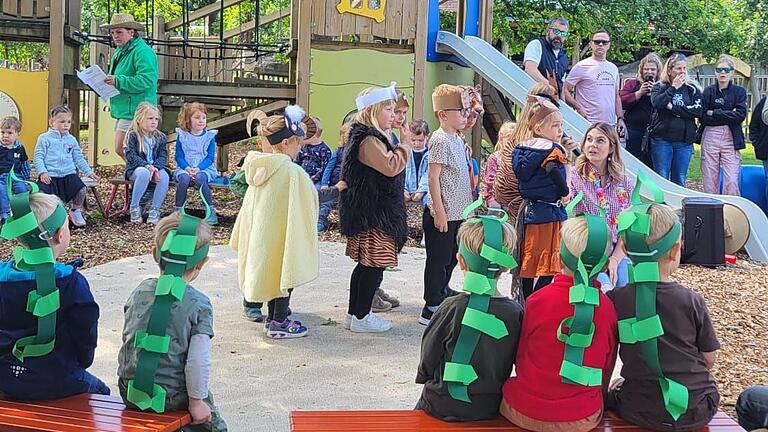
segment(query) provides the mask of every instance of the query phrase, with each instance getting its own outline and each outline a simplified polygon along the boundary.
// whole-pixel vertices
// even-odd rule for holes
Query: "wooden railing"
[[[50,17],[51,5],[51,0],[3,0],[0,4],[0,14],[19,18],[30,19],[47,19]]]

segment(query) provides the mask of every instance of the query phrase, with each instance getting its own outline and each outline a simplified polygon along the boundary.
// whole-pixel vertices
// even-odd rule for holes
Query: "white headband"
[[[357,97],[355,101],[356,102],[357,110],[360,111],[367,107],[389,100],[396,101],[398,97],[395,85],[397,84],[393,82],[389,87],[378,88],[365,95]]]

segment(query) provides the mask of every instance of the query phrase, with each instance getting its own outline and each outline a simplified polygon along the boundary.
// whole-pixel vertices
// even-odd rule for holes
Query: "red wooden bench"
[[[467,432],[520,432],[525,430],[514,426],[503,418],[494,420],[462,423],[448,423],[432,418],[423,411],[411,410],[383,411],[291,411],[290,416],[291,432],[329,432],[334,431],[399,432],[442,432],[446,431]],[[741,432],[745,430],[726,414],[721,411],[713,418],[708,427],[703,428],[698,432]],[[611,412],[604,416],[602,425],[594,430],[601,431],[641,432],[646,430],[622,421]]]
[[[0,400],[0,432],[27,432],[36,431],[59,432],[88,432],[93,431],[116,432],[170,432],[175,431],[192,422],[188,412],[174,412],[162,414],[148,413],[128,409],[119,397],[87,394],[83,394],[59,400],[21,403]]]
[[[129,214],[129,210],[131,198],[131,191],[132,181],[121,178],[110,179],[111,188],[110,195],[105,206],[101,206],[99,198],[97,201],[99,203],[102,213],[106,219],[117,217]],[[118,196],[121,186],[123,189],[122,193],[123,197],[123,207],[119,209],[113,209],[113,204]],[[210,189],[228,189],[230,186],[214,183],[209,183]],[[175,181],[172,180],[170,185],[176,185]]]

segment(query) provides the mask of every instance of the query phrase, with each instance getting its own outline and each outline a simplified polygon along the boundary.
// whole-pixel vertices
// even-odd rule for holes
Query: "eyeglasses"
[[[568,31],[566,30],[562,30],[554,28],[552,28],[552,32],[557,36],[559,36],[565,39],[567,36],[568,35]]]
[[[731,72],[732,72],[733,69],[729,67],[716,67],[715,70],[716,73],[723,73],[727,74]]]
[[[471,111],[469,108],[455,108],[451,109],[445,109],[442,111],[453,111],[458,112],[461,116],[466,117],[468,117]]]
[[[609,45],[611,41],[609,40],[592,40],[592,44],[593,43],[596,45],[602,46],[605,45]]]

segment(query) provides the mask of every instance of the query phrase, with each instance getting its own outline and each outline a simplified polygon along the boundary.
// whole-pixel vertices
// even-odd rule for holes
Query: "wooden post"
[[[455,33],[459,36],[463,38],[464,36],[464,27],[465,29],[464,23],[466,19],[466,0],[458,0],[458,8],[456,12],[456,29]]]
[[[167,63],[168,57],[161,55],[167,52],[167,46],[160,44],[155,45],[155,50],[157,54],[158,72],[158,79],[169,79],[166,75]],[[163,16],[159,15],[155,15],[153,18],[153,22],[152,27],[155,39],[164,41],[167,39],[166,26]]]
[[[299,38],[298,30],[299,18],[299,0],[291,0],[290,29],[290,50],[293,50],[294,44]],[[297,55],[291,55],[289,65],[289,83],[295,86],[298,72]]]
[[[99,122],[98,95],[92,93],[88,99],[88,123],[89,139],[88,148],[85,156],[90,166],[93,167],[96,165],[97,161]],[[91,47],[89,54],[89,64],[94,65],[99,64],[99,51],[94,43]],[[100,21],[92,17],[90,22],[90,26],[89,30],[90,34],[99,34],[100,28],[99,29]]]
[[[65,0],[52,0],[51,4],[50,25],[49,36],[50,58],[48,84],[48,106],[49,110],[55,106],[61,104],[64,98],[64,53],[65,49],[64,36],[64,26],[66,14],[65,5]]]
[[[73,112],[72,130],[75,137],[79,137],[81,110],[80,90],[73,88],[67,89],[68,96],[67,99],[69,107]],[[76,70],[80,69],[81,63],[80,54],[81,56],[81,49],[79,44],[67,43],[65,52],[69,58],[62,71],[65,74],[69,74],[74,75]],[[80,29],[81,25],[81,0],[65,0],[67,15],[66,25],[74,29]]]
[[[484,0],[481,5],[479,36],[485,40],[491,43],[492,35],[492,26],[493,0]],[[478,118],[476,123],[472,131],[472,140],[471,144],[473,155],[481,163],[482,155],[483,122],[482,118]],[[480,93],[482,97],[485,81],[477,74],[475,74],[475,84],[480,87]]]
[[[425,117],[424,111],[426,94],[425,83],[426,79],[427,33],[428,22],[427,24],[428,11],[427,2],[416,2],[417,6],[416,36],[414,44],[415,53],[413,103],[413,110],[412,119],[420,119]]]
[[[299,0],[298,27],[298,43],[296,85],[296,103],[309,112],[309,92],[311,69],[311,41],[312,35],[311,18],[312,0]]]

